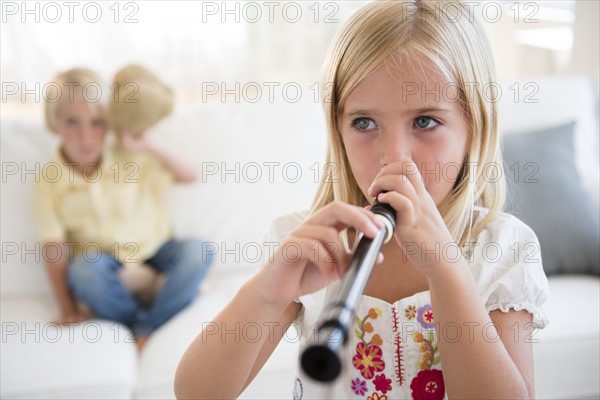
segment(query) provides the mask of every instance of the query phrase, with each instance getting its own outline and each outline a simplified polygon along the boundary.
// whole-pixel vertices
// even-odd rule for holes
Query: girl
[[[411,398],[535,398],[531,338],[533,327],[542,328],[548,323],[542,308],[548,291],[535,234],[518,219],[501,212],[505,196],[495,102],[487,101],[484,91],[495,78],[490,48],[481,25],[472,21],[465,5],[458,2],[372,2],[353,16],[340,34],[329,60],[324,102],[329,128],[328,162],[335,163],[338,174],[323,177],[310,214],[296,214],[275,220],[268,239],[283,241],[272,258],[238,293],[214,321],[224,330],[250,323],[277,328],[257,342],[235,340],[235,336],[201,335],[192,343],[180,363],[174,384],[178,397],[203,398],[232,398],[238,396],[263,366],[291,322],[297,321],[304,347],[311,343],[318,315],[335,292],[348,262],[357,231],[371,238],[381,226],[367,208],[376,198],[397,210],[397,225],[393,239],[385,245],[357,310],[355,329],[342,355],[345,370],[332,386],[320,385],[301,375],[295,382],[295,398],[360,398],[364,399]],[[286,251],[292,245],[301,251],[292,256]]]

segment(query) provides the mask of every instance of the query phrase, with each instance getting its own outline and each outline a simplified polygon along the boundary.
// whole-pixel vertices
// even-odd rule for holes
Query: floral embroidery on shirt
[[[363,396],[367,391],[367,383],[359,378],[355,378],[357,379],[352,380],[351,386],[353,391],[355,394]]]
[[[368,312],[368,314],[369,318],[374,319],[376,319],[382,315],[382,310],[378,308],[370,308]]]
[[[383,371],[385,367],[385,363],[382,357],[382,351],[380,347],[376,345],[367,345],[363,342],[359,342],[356,347],[356,353],[352,360],[354,367],[360,371],[362,376],[366,379],[373,379],[374,373]]]
[[[435,329],[435,320],[431,304],[425,304],[420,308],[418,303],[399,308],[394,305],[390,307],[392,321],[393,339],[393,347],[383,347],[383,342],[380,330],[385,328],[381,323],[389,324],[389,320],[378,321],[382,318],[382,310],[375,307],[369,308],[367,313],[355,316],[355,328],[354,332],[357,339],[356,349],[351,361],[357,374],[349,381],[353,394],[369,400],[388,400],[388,395],[395,396],[395,385],[402,387],[405,383],[404,347],[407,341],[403,337],[402,321],[415,321],[422,328],[421,332],[414,332],[410,337],[418,350],[416,361],[412,355],[409,359],[410,369],[420,370],[409,383],[413,399],[434,400],[442,400],[445,395],[445,388],[441,369],[431,369],[437,365],[441,365]],[[383,349],[393,350],[394,360],[393,369],[386,369],[386,361],[383,354]],[[391,342],[386,342],[386,346],[392,346]]]
[[[426,329],[434,329],[435,327],[434,318],[431,304],[428,304],[419,308],[417,318],[418,322]]]
[[[364,379],[371,380],[375,375],[375,373],[383,371],[385,367],[385,363],[382,357],[383,355],[380,347],[383,343],[380,335],[376,333],[372,323],[368,320],[374,320],[382,316],[382,310],[378,308],[370,308],[366,316],[362,319],[357,315],[355,319],[355,334],[359,341],[356,347],[356,353],[353,357],[352,362],[354,366],[361,374]],[[367,391],[367,387],[368,383],[357,378],[352,381],[352,391],[356,394],[364,395]]]
[[[440,358],[438,352],[438,344],[435,340],[435,336],[434,331],[430,331],[426,333],[428,337],[425,337],[422,333],[418,332],[413,333],[412,337],[415,343],[420,343],[419,349],[421,354],[421,359],[418,365],[420,369],[430,369],[432,366],[440,363]]]
[[[413,399],[420,400],[440,400],[444,398],[445,394],[445,388],[442,371],[438,369],[432,369],[432,366],[441,364],[438,349],[438,343],[435,339],[435,331],[431,330],[423,333],[418,332],[412,333],[412,338],[415,343],[419,345],[420,357],[417,367],[421,369],[411,382],[410,386]],[[418,319],[422,326],[426,327],[427,323],[433,325],[433,316],[430,305],[419,308]]]
[[[402,386],[404,382],[404,366],[403,349],[402,332],[400,328],[399,314],[396,307],[392,307],[393,325],[394,338],[395,352],[394,356],[395,368],[395,378],[397,382],[398,386]],[[416,307],[415,310],[416,313]]]
[[[445,387],[443,379],[442,371],[435,369],[421,370],[412,381],[410,386],[412,391],[412,397],[416,400],[440,400],[444,398],[445,394]]]
[[[385,395],[381,396],[377,393],[376,392],[369,396],[367,400],[388,400],[388,397]]]
[[[416,306],[414,305],[410,305],[405,308],[404,313],[406,319],[411,320],[415,318],[417,311]]]
[[[373,345],[381,346],[383,343],[379,334],[374,334],[369,342],[367,342],[366,337],[366,333],[373,333],[374,331],[373,325],[367,319],[376,319],[382,315],[381,309],[377,308],[370,308],[367,315],[362,319],[356,316],[355,321],[356,325],[355,330],[355,334],[358,339],[367,345],[375,344]]]
[[[375,376],[373,382],[377,391],[381,391],[384,394],[388,393],[386,392],[392,390],[391,383],[391,379],[389,379],[384,375],[386,374],[382,374]]]

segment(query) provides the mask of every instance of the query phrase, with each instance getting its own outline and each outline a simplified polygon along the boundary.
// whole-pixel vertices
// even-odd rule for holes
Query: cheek
[[[352,173],[362,192],[367,197],[367,191],[381,167],[375,149],[366,142],[347,141],[344,143],[348,160]]]
[[[106,129],[103,127],[95,127],[94,130],[94,136],[97,142],[102,142],[104,139],[106,135]]]
[[[440,148],[429,152],[423,160],[415,161],[420,168],[420,172],[426,189],[437,203],[443,199],[451,190],[458,176],[464,156],[462,147],[459,151],[452,151],[452,146],[443,146]]]
[[[78,133],[76,128],[75,127],[64,124],[61,128],[61,137],[64,141],[69,142],[73,142],[77,141],[78,137]]]

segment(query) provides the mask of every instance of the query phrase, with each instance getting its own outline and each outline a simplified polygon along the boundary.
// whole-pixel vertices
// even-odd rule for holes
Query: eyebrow
[[[431,113],[444,113],[446,114],[452,112],[452,110],[448,108],[444,108],[429,106],[426,107],[410,110],[403,112],[402,115],[417,115]],[[352,110],[348,112],[344,112],[343,115],[345,117],[353,117],[361,115],[376,115],[381,114],[375,110],[363,109],[355,109],[357,110]]]

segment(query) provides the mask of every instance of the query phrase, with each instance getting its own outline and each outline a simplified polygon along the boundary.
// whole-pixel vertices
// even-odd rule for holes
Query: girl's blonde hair
[[[469,128],[469,138],[465,159],[452,190],[439,204],[438,208],[454,240],[462,247],[473,238],[503,209],[506,193],[497,125],[497,99],[488,92],[495,87],[495,71],[490,46],[483,28],[463,3],[456,1],[416,1],[377,1],[369,4],[354,14],[340,33],[330,52],[325,71],[322,98],[328,126],[328,146],[326,165],[331,166],[321,179],[312,207],[312,212],[335,200],[361,206],[368,203],[353,175],[345,152],[338,121],[348,96],[367,75],[388,59],[408,61],[410,65],[419,58],[429,61],[457,88],[459,101]],[[473,227],[473,208],[477,205],[489,208],[489,212]],[[345,238],[350,244],[354,241],[348,233]]]
[[[113,79],[113,99],[110,104],[110,124],[115,133],[119,134],[124,130],[128,130],[135,134],[141,134],[167,116],[172,112],[174,97],[174,92],[153,73],[144,67],[132,64],[125,67],[118,71]]]
[[[73,101],[75,96],[81,96],[89,102],[97,105],[102,116],[106,117],[106,107],[107,95],[106,82],[95,72],[89,68],[77,67],[57,74],[46,86],[44,100],[44,107],[45,121],[47,128],[51,131],[56,132],[57,128],[57,120],[60,105],[66,101]]]

